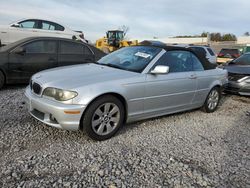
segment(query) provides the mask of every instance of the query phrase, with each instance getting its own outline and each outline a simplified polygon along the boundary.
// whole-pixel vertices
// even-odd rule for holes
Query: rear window
[[[207,48],[208,51],[211,56],[215,56],[215,55],[211,48]]]
[[[60,31],[64,31],[66,29],[64,27],[58,24],[55,24],[55,30]]]
[[[235,58],[239,57],[240,53],[238,49],[222,49],[218,55],[218,57],[227,57],[232,58],[230,57]]]

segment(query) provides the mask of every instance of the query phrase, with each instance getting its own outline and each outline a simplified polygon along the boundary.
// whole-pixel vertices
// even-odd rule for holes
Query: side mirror
[[[15,27],[19,28],[20,26],[20,24],[19,23],[15,23],[11,25],[11,27]]]
[[[161,65],[156,66],[150,73],[153,74],[167,74],[169,71],[169,67],[167,66]]]
[[[23,47],[19,47],[15,49],[14,53],[21,55],[24,55],[26,53],[26,49]]]

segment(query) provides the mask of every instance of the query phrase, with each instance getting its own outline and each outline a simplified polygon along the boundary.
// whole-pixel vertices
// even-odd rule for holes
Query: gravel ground
[[[61,130],[47,126],[32,118],[27,112],[23,103],[23,97],[24,87],[8,87],[0,91],[0,187],[131,187],[250,187],[250,117],[246,115],[246,111],[250,109],[250,98],[228,95],[224,95],[220,107],[215,113],[207,114],[198,110],[157,118],[124,126],[120,132],[110,140],[99,142],[91,140],[82,132],[72,132]]]

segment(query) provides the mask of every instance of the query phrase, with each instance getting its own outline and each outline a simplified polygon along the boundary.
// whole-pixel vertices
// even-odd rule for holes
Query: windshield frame
[[[159,50],[156,54],[155,53],[152,57],[146,64],[146,65],[139,70],[137,70],[121,67],[116,67],[117,64],[113,64],[116,66],[112,66],[112,62],[111,64],[109,63],[105,63],[99,62],[104,58],[108,56],[105,56],[96,62],[100,65],[103,66],[107,66],[118,69],[131,72],[137,73],[141,73],[148,72],[144,70],[148,70],[151,69],[147,67],[152,67],[152,61],[153,63],[153,64],[160,58],[163,53],[161,53],[166,51],[161,47],[155,46],[140,45],[138,46],[132,46],[121,48],[123,49],[127,48],[144,47],[159,49]],[[109,55],[113,54],[112,53],[110,54]],[[112,52],[114,53],[116,52]]]

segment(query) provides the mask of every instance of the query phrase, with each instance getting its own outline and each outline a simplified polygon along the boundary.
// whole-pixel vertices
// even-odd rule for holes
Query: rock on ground
[[[72,132],[61,130],[47,126],[36,120],[29,115],[23,103],[23,97],[24,87],[8,87],[0,91],[0,187],[131,187],[250,187],[250,117],[246,115],[246,111],[250,109],[250,98],[228,95],[224,95],[219,109],[214,113],[208,114],[198,110],[166,116],[126,125],[122,129],[116,136],[109,140],[100,142],[91,140],[82,132]]]

